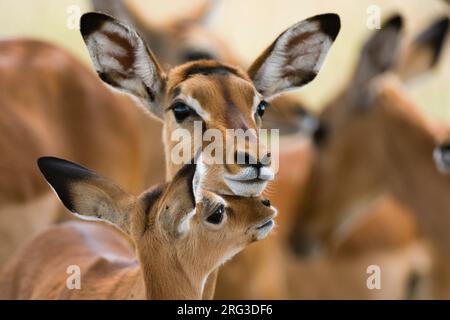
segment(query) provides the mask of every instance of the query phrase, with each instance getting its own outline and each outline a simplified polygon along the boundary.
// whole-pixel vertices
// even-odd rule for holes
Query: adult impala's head
[[[187,63],[164,72],[157,60],[137,33],[129,27],[106,15],[95,13],[84,14],[81,20],[81,32],[100,78],[111,86],[137,98],[150,113],[164,122],[164,129],[168,175],[172,177],[182,164],[174,162],[172,155],[175,147],[190,151],[189,156],[184,155],[184,159],[192,159],[198,150],[195,146],[207,147],[204,137],[195,134],[195,123],[201,124],[201,131],[208,129],[220,134],[223,139],[235,142],[233,134],[240,130],[248,133],[245,143],[233,143],[230,150],[228,143],[221,143],[221,163],[209,163],[205,170],[205,188],[221,194],[230,194],[246,196],[258,195],[263,191],[268,181],[274,178],[274,173],[271,167],[271,155],[264,143],[259,142],[258,132],[268,99],[286,91],[301,87],[313,80],[319,71],[326,55],[340,29],[340,21],[338,16],[334,14],[319,15],[298,23],[286,30],[256,59],[247,72],[237,67],[210,60],[201,60]],[[191,138],[178,140],[171,139],[172,135],[183,135]],[[248,141],[256,142],[257,148],[250,148]],[[225,157],[238,160],[230,163]]]
[[[183,63],[204,59],[210,59],[235,65],[239,60],[233,53],[228,44],[211,30],[212,25],[224,4],[224,0],[207,0],[193,10],[161,25],[155,25],[145,11],[131,5],[130,1],[117,0],[113,1],[107,0],[92,0],[94,10],[114,17],[134,28],[143,38],[146,43],[151,44],[152,51],[160,60],[162,66],[176,66]],[[307,135],[314,125],[305,106],[295,94],[285,94],[270,100],[270,106],[265,115],[262,122],[262,128],[279,130],[280,136],[301,132]]]
[[[38,160],[39,168],[48,182],[53,188],[64,205],[72,212],[83,219],[105,221],[111,223],[129,236],[134,241],[149,291],[158,289],[151,286],[152,276],[169,277],[177,270],[186,276],[186,281],[202,283],[210,272],[252,242],[265,238],[273,227],[276,210],[271,206],[269,201],[260,197],[251,197],[221,196],[200,188],[201,170],[193,164],[187,165],[177,172],[171,182],[159,185],[144,192],[138,197],[127,193],[114,183],[79,165],[58,158],[46,157]]]
[[[346,237],[355,225],[375,202],[394,188],[393,177],[397,176],[395,172],[405,168],[399,164],[415,147],[418,151],[421,146],[407,141],[422,141],[423,119],[406,97],[403,87],[403,81],[408,80],[427,71],[437,64],[448,29],[448,18],[439,19],[411,42],[403,46],[401,40],[402,20],[400,16],[394,16],[385,23],[383,27],[372,35],[364,45],[359,63],[348,87],[334,100],[324,108],[319,118],[320,128],[315,135],[316,156],[312,171],[307,193],[304,197],[297,223],[292,235],[293,244],[299,254],[307,255],[314,252],[318,244],[336,245]],[[423,155],[431,162],[431,151]],[[411,164],[418,159],[409,159]]]

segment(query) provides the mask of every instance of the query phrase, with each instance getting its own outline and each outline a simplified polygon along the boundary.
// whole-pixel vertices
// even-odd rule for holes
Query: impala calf
[[[155,57],[149,50],[139,35],[131,28],[104,14],[88,13],[81,18],[81,32],[97,72],[102,80],[114,88],[133,96],[154,116],[164,122],[164,142],[166,150],[167,177],[171,177],[181,166],[168,157],[176,144],[171,138],[171,134],[180,129],[186,130],[193,136],[194,121],[201,121],[204,129],[216,129],[226,138],[230,129],[258,132],[267,104],[267,100],[287,90],[298,88],[312,81],[318,73],[326,55],[340,29],[340,20],[336,14],[326,14],[313,17],[294,25],[281,34],[272,44],[251,66],[247,72],[237,67],[211,60],[201,60],[187,63],[174,68],[166,74]],[[213,164],[206,167],[204,188],[223,194],[250,196],[259,195],[275,174],[270,167],[271,155],[264,144],[260,143],[255,135],[251,134],[252,138],[258,142],[257,155],[245,146],[236,146],[236,157],[244,156],[247,161],[243,164]],[[190,159],[194,157],[196,141],[189,140]],[[227,156],[227,151],[224,146],[223,154]],[[197,144],[204,147],[198,140]]]
[[[62,202],[71,212],[83,219],[105,221],[111,223],[133,240],[136,258],[130,245],[108,226],[100,223],[72,222],[52,227],[25,246],[6,267],[0,281],[0,297],[10,299],[162,299],[201,299],[207,276],[250,243],[265,238],[273,227],[276,211],[267,200],[260,197],[242,198],[231,196],[223,196],[201,189],[200,185],[202,169],[193,164],[184,166],[174,177],[171,182],[154,187],[136,197],[127,193],[115,184],[87,169],[71,162],[56,158],[46,157],[38,160],[39,168]],[[81,271],[81,289],[72,291],[66,287],[67,267],[71,265],[78,265]]]

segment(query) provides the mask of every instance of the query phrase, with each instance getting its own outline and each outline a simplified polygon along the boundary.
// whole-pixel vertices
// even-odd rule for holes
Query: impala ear
[[[193,182],[196,169],[196,164],[186,164],[178,171],[170,183],[169,183],[163,196],[163,201],[161,205],[161,212],[160,217],[165,230],[175,237],[184,236],[190,229],[190,223],[196,212],[196,205]]]
[[[403,26],[403,18],[399,15],[395,15],[383,23],[382,27],[373,34],[367,41],[363,47],[361,54],[360,60],[356,69],[354,82],[356,91],[361,86],[366,85],[375,77],[385,72],[394,66],[398,56],[401,40],[401,34]]]
[[[285,91],[300,88],[314,79],[318,73],[330,49],[340,30],[340,19],[338,15],[334,14],[325,14],[316,16],[300,22],[292,26],[280,35],[256,60],[250,67],[248,71],[249,75],[252,79],[257,90],[267,98],[281,93]]]
[[[424,73],[428,71],[432,68],[437,65],[441,56],[448,33],[449,29],[449,17],[442,17],[435,21],[416,37],[409,47],[407,48],[398,71],[399,76],[403,79],[407,80]]]
[[[83,167],[71,162],[61,159],[50,157],[38,158],[38,166],[47,181],[54,190],[65,207],[73,213],[83,219],[90,220],[101,220],[109,222],[113,224],[126,233],[130,233],[130,217],[131,211],[135,203],[135,198],[125,192],[112,182]]]
[[[95,12],[97,12],[109,15],[119,20],[127,23],[131,23],[132,15],[126,3],[122,0],[113,0],[115,1],[107,0],[91,0],[92,6]]]
[[[166,77],[159,64],[153,54],[149,51],[141,37],[132,29],[120,23],[110,16],[98,13],[87,13],[82,16],[80,24],[81,29],[81,33],[86,44],[92,61],[98,74],[104,82],[115,88],[131,95],[139,99],[150,112],[159,118],[163,118],[163,111],[160,103],[164,90]]]
[[[197,8],[182,20],[190,21],[205,27],[209,27],[217,20],[217,16],[221,10],[221,9],[224,4],[224,0],[205,0],[202,5]]]

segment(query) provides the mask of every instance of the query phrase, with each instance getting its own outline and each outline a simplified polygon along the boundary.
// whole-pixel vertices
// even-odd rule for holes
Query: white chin
[[[225,178],[225,182],[235,196],[242,196],[246,197],[257,196],[263,192],[267,185],[267,181],[261,180],[256,181],[254,180],[246,182],[247,181],[237,181]]]

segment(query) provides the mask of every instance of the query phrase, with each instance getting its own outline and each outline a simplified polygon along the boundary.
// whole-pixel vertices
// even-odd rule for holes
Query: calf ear
[[[248,71],[249,75],[252,79],[257,90],[267,98],[278,94],[288,90],[299,88],[313,80],[318,73],[328,52],[337,36],[340,30],[340,19],[338,15],[334,14],[326,14],[316,16],[300,22],[292,26],[281,34],[256,60],[250,67]]]
[[[142,39],[134,30],[111,17],[100,13],[87,13],[82,16],[80,24],[80,30],[96,70],[102,80],[106,83],[115,88],[131,95],[139,99],[150,112],[159,118],[163,118],[163,111],[160,104],[164,90],[166,77],[155,57],[148,49]]]
[[[354,82],[356,91],[358,87],[364,85],[368,84],[370,80],[388,70],[394,66],[397,59],[401,41],[401,34],[403,26],[403,18],[399,15],[395,15],[383,23],[382,27],[371,36],[364,45],[361,54],[360,60],[356,69]]]
[[[442,17],[436,20],[415,38],[413,42],[405,50],[404,56],[398,69],[398,74],[402,79],[407,80],[424,73],[428,71],[432,68],[437,65],[441,56],[448,33],[449,29],[449,17]]]
[[[83,167],[71,162],[65,160],[52,157],[43,157],[38,160],[38,166],[47,181],[54,190],[65,207],[73,213],[83,219],[90,220],[101,220],[109,222],[113,224],[128,234],[130,229],[130,217],[131,211],[135,203],[135,198],[125,192],[112,182]]]
[[[178,171],[166,189],[162,202],[160,205],[161,210],[160,217],[163,226],[166,231],[175,237],[183,237],[190,229],[190,223],[196,212],[196,203],[194,193],[194,187],[193,182],[196,169],[196,164],[186,164]]]

